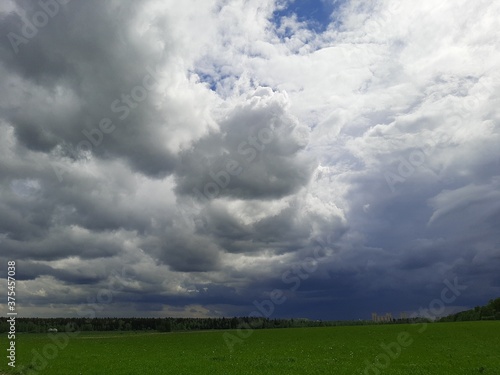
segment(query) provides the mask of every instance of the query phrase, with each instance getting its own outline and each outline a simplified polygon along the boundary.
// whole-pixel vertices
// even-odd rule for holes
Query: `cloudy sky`
[[[500,294],[500,79],[499,2],[485,0],[413,1],[357,0],[225,0],[155,1],[5,0],[0,3],[0,252],[4,285],[7,260],[17,261],[17,309],[22,316],[89,316],[90,309],[98,316],[177,316],[195,317],[248,315],[257,309],[254,304],[282,294],[270,317],[307,317],[315,319],[369,319],[371,313],[413,311],[441,298],[445,280],[463,285],[456,300],[446,304],[446,312],[485,303]]]

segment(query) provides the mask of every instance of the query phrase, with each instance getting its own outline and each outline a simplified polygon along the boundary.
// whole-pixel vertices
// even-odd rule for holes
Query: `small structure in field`
[[[50,333],[56,333],[59,331],[55,328],[49,328],[48,331]]]

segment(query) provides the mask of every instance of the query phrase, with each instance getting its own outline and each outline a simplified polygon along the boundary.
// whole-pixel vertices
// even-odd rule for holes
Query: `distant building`
[[[408,319],[408,316],[406,312],[401,312],[400,315],[400,319],[404,320]]]
[[[389,312],[384,315],[380,315],[380,317],[377,313],[373,312],[372,315],[372,321],[377,322],[392,322],[393,320],[392,313],[389,313]]]
[[[59,331],[55,328],[49,328],[48,331],[50,333],[56,333]]]

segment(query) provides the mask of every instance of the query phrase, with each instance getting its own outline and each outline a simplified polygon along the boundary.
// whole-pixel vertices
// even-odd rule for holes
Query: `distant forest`
[[[156,331],[161,332],[184,331],[244,329],[292,328],[359,325],[407,323],[416,323],[429,320],[424,318],[402,319],[394,319],[389,322],[377,323],[367,320],[339,321],[327,321],[303,319],[274,319],[250,317],[214,318],[113,318],[106,318],[16,318],[16,333],[39,333],[48,332],[49,328],[54,328],[61,332],[68,330],[85,332],[86,331]],[[464,311],[441,318],[438,322],[472,321],[481,320],[500,320],[500,298],[490,300],[486,306],[478,306],[473,309]],[[6,317],[1,317],[0,322],[0,332],[8,332],[10,326]]]
[[[488,304],[484,306],[477,306],[473,309],[468,310],[464,311],[441,318],[439,322],[471,321],[484,320],[500,320],[500,298],[490,300]]]
[[[373,322],[360,320],[352,321],[323,321],[304,319],[273,319],[249,317],[235,317],[233,318],[95,318],[91,319],[83,318],[16,318],[16,332],[22,332],[35,333],[48,332],[49,328],[54,328],[61,332],[65,332],[70,326],[72,331],[157,331],[161,332],[207,330],[249,329],[287,328],[362,325],[374,324]],[[7,332],[9,328],[7,318],[0,318],[0,332]],[[411,319],[412,323],[426,319]],[[384,324],[402,322],[395,320]],[[405,321],[411,322],[407,318]]]

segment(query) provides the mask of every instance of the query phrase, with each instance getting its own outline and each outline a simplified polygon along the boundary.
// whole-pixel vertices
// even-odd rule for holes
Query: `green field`
[[[500,321],[428,324],[422,333],[423,326],[410,324],[256,330],[247,338],[235,344],[232,353],[224,341],[224,332],[238,337],[236,331],[187,332],[183,333],[108,332],[81,333],[70,338],[64,346],[64,333],[58,333],[62,349],[58,348],[47,334],[18,334],[16,338],[17,372],[7,365],[8,360],[4,355],[0,369],[0,373],[19,374],[19,366],[24,365],[31,368],[24,371],[25,374],[48,374],[52,375],[91,374],[189,374],[354,374],[456,374],[500,374]],[[378,366],[365,371],[369,363],[377,362]],[[381,343],[389,345],[390,355],[381,347]],[[397,343],[398,337],[403,345]]]

